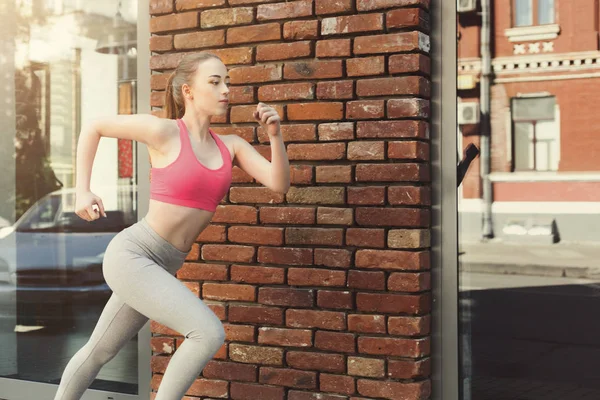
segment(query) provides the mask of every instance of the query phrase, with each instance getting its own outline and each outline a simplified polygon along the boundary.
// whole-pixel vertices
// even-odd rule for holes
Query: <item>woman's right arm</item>
[[[80,217],[89,221],[95,220],[101,215],[105,216],[102,200],[90,191],[90,185],[92,169],[99,142],[101,137],[108,137],[120,139],[132,140],[143,143],[162,154],[175,127],[172,120],[159,118],[152,115],[138,114],[140,115],[121,115],[99,119],[88,124],[82,129],[78,140],[76,162],[76,212]],[[93,209],[94,204],[98,206],[99,212]]]

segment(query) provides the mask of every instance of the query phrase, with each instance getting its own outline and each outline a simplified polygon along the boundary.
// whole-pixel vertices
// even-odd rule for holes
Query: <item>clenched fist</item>
[[[256,111],[253,114],[256,120],[267,133],[271,137],[278,135],[280,132],[280,117],[275,109],[261,102],[262,103],[258,103]]]
[[[77,192],[76,196],[75,211],[78,216],[87,221],[93,221],[97,219],[101,216],[106,217],[106,215],[103,204],[101,198],[90,191],[84,192]]]

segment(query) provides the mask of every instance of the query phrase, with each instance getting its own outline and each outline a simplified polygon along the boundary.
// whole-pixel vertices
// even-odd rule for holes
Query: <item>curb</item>
[[[547,277],[556,277],[586,279],[600,279],[600,267],[579,267],[557,266],[538,264],[510,264],[487,262],[472,262],[468,261],[462,262],[459,259],[459,271],[465,273],[483,273],[492,274],[536,276]]]

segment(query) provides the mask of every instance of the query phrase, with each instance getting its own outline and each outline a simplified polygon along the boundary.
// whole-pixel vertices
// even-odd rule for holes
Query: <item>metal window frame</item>
[[[138,102],[138,113],[150,113],[150,71],[148,67],[150,58],[149,41],[150,37],[149,26],[150,19],[149,8],[149,0],[138,0],[138,8],[137,38],[138,48],[138,60],[137,64],[138,76],[137,94]],[[150,398],[151,366],[151,356],[150,341],[151,335],[149,322],[138,332],[138,385],[139,389],[137,395],[131,395],[90,389],[82,396],[82,400],[146,400]],[[30,400],[34,398],[42,400],[53,400],[57,389],[57,385],[29,381],[4,378],[0,378],[0,399],[7,400]],[[136,163],[139,181],[138,188],[139,192],[138,201],[138,220],[146,213],[149,196],[149,180],[144,178],[148,177],[149,169],[146,161],[147,157],[147,149],[138,143],[137,152],[144,152],[145,157],[136,156]]]
[[[457,93],[456,89],[457,75],[457,34],[456,3],[451,1],[431,1],[432,30],[431,35],[432,90],[431,105],[431,159],[432,181],[432,219],[431,234],[432,284],[432,400],[460,400],[459,333],[458,282],[458,230],[457,197]]]

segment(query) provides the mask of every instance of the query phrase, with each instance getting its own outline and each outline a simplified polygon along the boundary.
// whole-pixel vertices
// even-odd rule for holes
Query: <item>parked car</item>
[[[53,319],[62,319],[69,309],[92,305],[104,305],[111,292],[102,276],[102,263],[105,249],[112,238],[120,231],[136,222],[137,218],[135,209],[137,192],[135,186],[104,188],[103,193],[117,193],[117,201],[105,202],[107,217],[91,222],[85,221],[74,213],[75,189],[62,189],[47,195],[34,204],[14,225],[0,229],[0,291],[16,292],[14,309],[20,321],[43,323]],[[12,307],[3,304],[2,310]],[[2,295],[1,299],[10,298]]]

